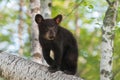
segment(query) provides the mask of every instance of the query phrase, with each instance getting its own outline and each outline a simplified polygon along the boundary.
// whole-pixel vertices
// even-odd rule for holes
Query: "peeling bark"
[[[58,71],[54,73],[50,73],[47,68],[46,66],[39,64],[29,60],[24,59],[14,55],[6,53],[0,53],[0,77],[1,77],[7,80],[84,80],[80,78],[72,75],[68,75],[63,73],[64,72]]]
[[[118,0],[113,1],[115,2],[111,2],[108,0],[107,1],[109,5],[108,9],[107,9],[103,23],[102,30],[102,39],[101,54],[101,58],[100,69],[101,75],[100,79],[101,78],[100,80],[111,80],[112,78],[112,65],[113,59],[112,61],[113,51],[114,35],[115,35],[114,32],[116,21],[117,12],[118,4]]]

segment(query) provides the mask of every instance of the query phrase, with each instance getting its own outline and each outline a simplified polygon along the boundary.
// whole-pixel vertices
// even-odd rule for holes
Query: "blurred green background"
[[[69,30],[73,33],[77,40],[78,41],[79,49],[78,69],[77,74],[78,75],[86,80],[99,80],[100,76],[100,70],[99,72],[100,65],[101,37],[101,28],[103,24],[103,21],[106,10],[108,6],[107,2],[104,0],[52,0],[52,10],[51,8],[52,13],[52,17],[56,16],[58,14],[62,14],[63,16],[63,21],[61,22],[61,26],[62,26]],[[4,51],[4,50],[9,52],[13,54],[18,54],[19,45],[18,38],[18,34],[19,14],[19,0],[0,0],[0,50]],[[24,56],[26,57],[30,57],[31,49],[31,25],[30,8],[30,4],[29,0],[24,0],[23,13],[23,18],[24,22],[23,27],[24,28],[22,34],[23,34],[22,39],[23,37],[24,46],[23,51],[24,49]],[[114,80],[120,80],[119,77],[120,79],[120,5],[118,9],[117,25],[115,29],[115,33],[114,50],[113,61],[114,59],[113,68]],[[76,27],[77,25],[79,30],[79,34],[76,34]]]

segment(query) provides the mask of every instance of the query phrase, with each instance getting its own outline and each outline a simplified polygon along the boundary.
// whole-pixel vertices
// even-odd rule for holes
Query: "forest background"
[[[61,23],[61,25],[72,32],[76,38],[78,42],[79,47],[79,51],[78,68],[77,75],[78,75],[86,80],[99,80],[100,78],[100,64],[101,44],[102,39],[101,41],[102,32],[101,28],[103,24],[103,20],[108,6],[107,2],[104,0],[52,0],[52,6],[51,10],[52,14],[51,17],[53,17],[57,15],[58,14],[62,14],[63,16],[63,20]],[[10,53],[18,55],[18,51],[20,47],[19,40],[18,32],[18,28],[20,20],[20,18],[19,13],[20,15],[19,7],[20,9],[19,2],[21,0],[0,0],[0,50],[10,52]],[[23,14],[22,12],[23,18],[23,29],[22,33],[23,45],[23,54],[25,58],[30,58],[31,48],[31,23],[32,25],[30,14],[30,4],[29,0],[24,0],[24,4],[22,8]],[[119,80],[120,72],[120,46],[120,7],[119,5],[118,12],[117,21],[115,29],[114,49],[113,61],[113,68],[114,80]]]

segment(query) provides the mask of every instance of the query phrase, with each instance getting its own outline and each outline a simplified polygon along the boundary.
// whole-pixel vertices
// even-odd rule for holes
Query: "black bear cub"
[[[77,65],[78,53],[78,49],[76,41],[71,32],[70,32],[64,28],[59,25],[59,24],[62,20],[62,15],[59,15],[52,19],[45,19],[39,14],[38,13],[35,17],[35,20],[38,25],[39,29],[39,41],[42,47],[43,53],[43,55],[46,61],[49,65],[49,68],[48,68],[50,72],[54,72],[60,70],[67,74],[75,75],[74,74],[76,73]],[[54,54],[54,58],[53,60],[50,56],[50,50],[52,50]]]

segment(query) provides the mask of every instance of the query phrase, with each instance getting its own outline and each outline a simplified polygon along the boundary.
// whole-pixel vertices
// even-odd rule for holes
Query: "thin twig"
[[[84,0],[83,0],[75,6],[73,8],[71,11],[72,12],[69,12],[66,16],[66,17],[70,15],[73,11],[79,7],[79,5],[81,5],[83,1],[84,3]]]

